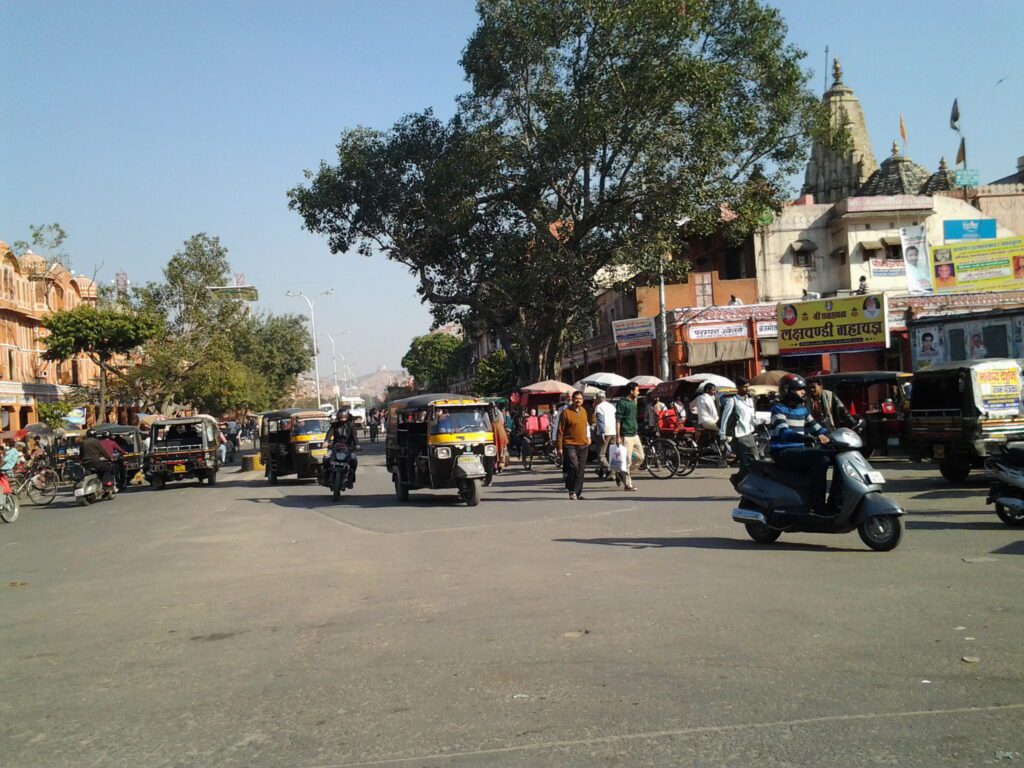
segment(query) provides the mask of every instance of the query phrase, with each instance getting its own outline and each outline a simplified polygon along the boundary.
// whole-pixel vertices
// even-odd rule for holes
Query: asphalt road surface
[[[69,505],[66,497],[45,508],[24,507],[18,522],[0,527],[0,764],[10,766],[261,766],[308,768],[367,766],[759,766],[968,766],[1024,764],[1024,530],[1005,527],[985,504],[981,475],[958,487],[945,483],[930,466],[878,461],[892,492],[911,510],[902,546],[890,553],[871,553],[856,536],[784,535],[775,545],[756,546],[728,516],[735,499],[725,470],[699,470],[687,479],[639,479],[640,493],[627,494],[590,478],[583,502],[569,502],[553,468],[529,474],[515,467],[497,479],[476,509],[459,504],[453,492],[417,492],[408,504],[396,504],[378,445],[364,452],[357,489],[335,504],[322,487],[286,480],[272,488],[258,475],[224,471],[217,486],[173,485],[160,492],[139,488],[87,509]]]

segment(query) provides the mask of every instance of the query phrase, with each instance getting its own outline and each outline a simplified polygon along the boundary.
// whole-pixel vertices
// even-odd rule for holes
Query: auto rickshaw
[[[104,430],[110,433],[111,439],[119,445],[122,454],[120,465],[115,472],[115,477],[119,490],[123,490],[143,467],[145,456],[142,431],[138,426],[115,424],[98,424],[93,428],[97,431]]]
[[[456,488],[467,505],[476,506],[480,501],[482,484],[489,474],[493,474],[497,453],[490,416],[490,405],[480,400],[456,394],[426,394],[391,402],[388,413],[386,448],[386,467],[393,477],[396,495],[399,501],[408,500],[410,490]]]
[[[911,374],[889,371],[868,371],[817,375],[824,389],[832,391],[843,403],[854,418],[866,420],[862,436],[864,445],[859,452],[868,459],[875,450],[887,451],[890,445],[897,446],[903,442],[907,410],[903,407],[910,384]]]
[[[996,358],[983,360],[937,363],[915,373],[912,382],[909,423],[911,446],[915,457],[929,458],[938,463],[941,475],[950,482],[959,483],[966,479],[972,468],[981,468],[986,458],[1003,454],[1008,443],[1024,441],[1024,404],[1022,400],[1022,363],[1016,359]]]
[[[213,418],[206,416],[197,416],[153,421],[150,428],[150,450],[145,462],[145,476],[155,490],[162,490],[167,482],[191,479],[206,480],[208,485],[214,485],[219,467],[217,425]]]
[[[270,484],[276,484],[280,476],[295,475],[300,479],[316,478],[319,483],[322,472],[322,463],[327,451],[323,446],[330,423],[328,415],[322,411],[292,408],[261,414],[260,455],[265,467],[265,474]]]
[[[65,478],[66,466],[68,460],[76,464],[79,460],[81,443],[86,435],[86,430],[78,430],[56,429],[54,433],[52,450],[53,454],[54,468],[61,478]]]

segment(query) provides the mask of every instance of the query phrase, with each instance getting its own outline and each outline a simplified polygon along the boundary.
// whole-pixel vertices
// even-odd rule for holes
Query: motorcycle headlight
[[[439,459],[447,459],[451,458],[451,449],[448,447],[438,447],[436,450],[436,457]]]
[[[309,452],[310,448],[309,449],[309,444],[297,444],[296,447],[296,453],[305,453]]]
[[[347,461],[349,457],[348,451],[336,451],[333,458],[337,461]]]
[[[484,455],[487,456],[492,457],[497,455],[497,449],[495,445],[491,444],[484,445]]]

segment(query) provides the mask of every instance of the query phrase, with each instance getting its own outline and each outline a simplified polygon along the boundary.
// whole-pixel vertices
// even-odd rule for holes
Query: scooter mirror
[[[842,427],[833,431],[831,434],[832,439],[840,446],[845,448],[858,449],[863,447],[863,441],[859,434],[850,428]]]

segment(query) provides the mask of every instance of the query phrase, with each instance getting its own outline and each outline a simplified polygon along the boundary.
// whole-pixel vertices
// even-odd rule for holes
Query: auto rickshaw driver
[[[333,455],[333,447],[337,442],[345,445],[349,448],[348,459],[350,467],[348,486],[350,488],[354,487],[358,465],[358,460],[354,453],[358,446],[357,430],[348,408],[342,408],[336,415],[329,428],[323,446],[328,450],[323,462],[325,466]]]

